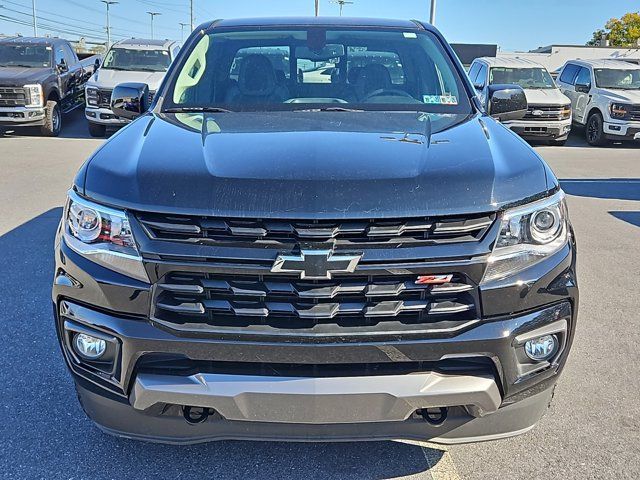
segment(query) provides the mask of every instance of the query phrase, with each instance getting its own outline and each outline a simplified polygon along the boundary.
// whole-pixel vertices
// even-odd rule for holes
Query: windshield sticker
[[[417,34],[413,32],[403,32],[403,36],[406,38],[410,38],[413,39],[417,38]]]
[[[423,95],[423,103],[427,104],[446,105],[458,105],[458,101],[456,96],[452,95]]]

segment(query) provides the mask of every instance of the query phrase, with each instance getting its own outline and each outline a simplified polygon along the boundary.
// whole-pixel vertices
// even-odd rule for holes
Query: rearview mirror
[[[583,93],[589,93],[589,92],[591,89],[591,85],[587,84],[580,83],[576,83],[575,86],[575,88],[576,92]]]
[[[329,44],[318,50],[313,50],[305,46],[295,48],[295,54],[296,58],[317,62],[325,61],[344,56],[345,52],[344,46],[340,44]]]
[[[528,109],[528,104],[524,90],[519,85],[503,84],[497,84],[488,86],[488,114],[500,121],[518,120],[524,117]]]
[[[149,89],[147,84],[141,83],[124,83],[116,86],[112,92],[110,105],[114,114],[119,117],[132,120],[141,115],[148,110],[149,104]]]

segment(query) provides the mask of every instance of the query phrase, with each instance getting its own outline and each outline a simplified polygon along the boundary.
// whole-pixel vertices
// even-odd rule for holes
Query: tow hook
[[[434,426],[438,426],[442,425],[445,421],[447,417],[448,413],[448,407],[435,407],[431,408],[426,408],[418,410],[417,413],[422,416],[423,420],[430,424]]]
[[[213,412],[211,409],[203,407],[183,406],[182,409],[184,418],[188,423],[193,425],[198,424],[205,422],[208,418]]]

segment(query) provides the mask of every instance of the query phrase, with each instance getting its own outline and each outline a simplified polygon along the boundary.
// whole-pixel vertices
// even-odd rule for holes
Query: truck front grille
[[[462,274],[454,274],[448,282],[437,285],[418,284],[418,275],[408,273],[383,276],[347,274],[328,280],[302,280],[294,276],[274,274],[262,275],[222,275],[206,273],[171,272],[154,285],[152,320],[174,329],[202,333],[307,336],[331,336],[346,337],[365,334],[419,333],[424,334],[452,334],[479,320],[477,287]]]
[[[630,111],[629,118],[632,121],[640,121],[640,105],[634,105],[632,110]]]
[[[26,106],[26,97],[25,93],[24,88],[20,87],[0,87],[0,107]]]
[[[569,118],[569,110],[562,105],[529,105],[528,110],[524,117],[525,120],[538,121],[561,120]],[[538,114],[534,114],[535,111]]]
[[[336,221],[330,220],[298,221],[286,220],[192,217],[146,214],[138,214],[138,218],[151,239],[185,242],[197,244],[226,245],[251,247],[260,246],[277,248],[282,247],[290,248],[302,242],[313,242],[319,244],[330,244],[334,249],[361,247],[365,248],[379,245],[401,247],[415,245],[479,241],[496,219],[494,214],[486,214],[441,218],[382,219]]]
[[[111,108],[110,104],[111,100],[112,90],[110,89],[100,89],[98,92],[98,107],[103,108],[109,109]],[[150,105],[154,97],[155,92],[150,91],[148,98],[148,104]]]
[[[112,90],[108,89],[100,89],[98,92],[98,105],[101,109],[102,108],[110,109],[110,105]]]

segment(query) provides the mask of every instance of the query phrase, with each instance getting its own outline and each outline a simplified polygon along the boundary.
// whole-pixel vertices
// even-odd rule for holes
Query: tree
[[[607,36],[610,46],[621,47],[632,47],[637,46],[640,38],[640,12],[632,12],[624,15],[620,18],[612,18],[606,24],[604,29],[600,29],[594,32],[591,40],[586,44],[593,46],[599,45],[603,35]]]

